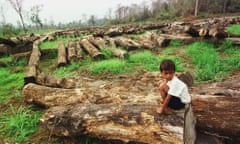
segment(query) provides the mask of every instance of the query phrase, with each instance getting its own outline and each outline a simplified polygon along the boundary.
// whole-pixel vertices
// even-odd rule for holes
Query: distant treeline
[[[35,18],[39,21],[32,21],[35,22],[26,26],[27,29],[36,29],[69,28],[91,26],[109,25],[112,24],[120,24],[132,22],[140,22],[166,20],[175,20],[180,17],[197,16],[210,16],[213,14],[223,14],[236,13],[240,12],[240,0],[153,0],[151,1],[144,1],[139,4],[134,4],[127,6],[121,4],[117,5],[117,9],[109,9],[104,18],[99,19],[95,15],[91,15],[87,17],[87,15],[82,16],[82,18],[68,23],[60,23],[56,24],[53,20],[43,22],[40,18],[39,13],[42,10],[38,9],[38,11],[34,13],[33,18]],[[11,24],[4,23],[0,25],[0,35],[4,35],[10,31],[15,27]],[[17,33],[15,32],[19,32],[15,30],[11,32]],[[19,22],[19,27],[21,27],[20,24]],[[33,7],[33,9],[37,7]]]

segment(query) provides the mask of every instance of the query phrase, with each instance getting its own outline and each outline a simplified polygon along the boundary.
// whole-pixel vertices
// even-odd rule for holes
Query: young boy
[[[175,76],[176,67],[174,62],[172,60],[166,59],[167,60],[163,60],[160,64],[160,73],[164,80],[163,81],[158,83],[159,85],[160,94],[162,98],[162,106],[160,107],[156,110],[159,114],[166,113],[170,112],[172,108],[173,109],[178,110],[184,108],[185,106],[185,104],[190,103],[191,99],[188,90],[187,85],[180,80]]]

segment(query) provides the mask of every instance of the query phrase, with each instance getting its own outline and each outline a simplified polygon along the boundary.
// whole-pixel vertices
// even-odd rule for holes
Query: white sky
[[[142,4],[142,3],[147,0],[24,0],[23,3],[23,9],[27,11],[29,11],[32,6],[42,4],[43,8],[39,15],[42,20],[46,19],[48,21],[53,20],[55,24],[62,22],[66,23],[67,22],[75,21],[79,20],[83,18],[83,14],[86,14],[88,19],[90,15],[94,15],[98,18],[102,18],[106,15],[110,8],[112,9],[112,14],[116,9],[118,4],[124,5],[125,6],[129,6],[132,4],[138,4],[138,5]],[[17,14],[10,5],[8,1],[6,0],[0,0],[0,4],[4,11],[5,18],[8,23],[16,24],[16,22],[20,20],[18,15]],[[0,21],[2,21],[2,14],[0,14]],[[27,23],[29,22],[25,20]]]

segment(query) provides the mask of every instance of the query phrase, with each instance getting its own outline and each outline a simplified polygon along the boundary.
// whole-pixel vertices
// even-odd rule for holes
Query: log
[[[117,47],[114,41],[115,40],[109,37],[105,37],[105,38],[107,41],[109,47],[107,47],[107,50],[111,51],[111,53],[115,56],[123,59],[128,57],[128,53],[125,51],[118,48]]]
[[[58,43],[58,59],[57,66],[59,67],[67,65],[67,56],[66,49],[64,44],[65,43],[61,41],[61,42]]]
[[[82,104],[70,105],[62,107],[61,106],[48,109],[41,119],[41,124],[51,131],[51,134],[58,136],[70,137],[77,136],[84,134],[106,139],[119,140],[126,142],[136,142],[154,144],[159,144],[172,143],[183,144],[185,140],[183,136],[184,122],[184,111],[179,111],[174,114],[170,115],[163,115],[159,116],[155,111],[157,105],[146,103],[125,103],[123,104],[103,104],[99,105],[87,104]],[[193,143],[196,141],[192,138]],[[195,126],[190,129],[195,129]]]
[[[73,105],[77,103],[90,104],[108,104],[113,103],[117,104],[136,103],[148,103],[158,105],[159,96],[159,92],[154,83],[157,83],[158,79],[158,73],[155,74],[144,74],[133,79],[108,83],[89,81],[86,83],[83,79],[74,81],[80,81],[83,88],[79,89],[60,89],[45,87],[34,84],[28,84],[23,89],[23,96],[25,101],[32,103],[37,103],[45,106],[46,107]],[[235,78],[234,81],[227,82],[219,84],[206,85],[205,87],[191,88],[190,93],[192,97],[192,105],[194,113],[197,119],[197,130],[211,135],[224,140],[229,139],[235,142],[239,142],[238,135],[240,132],[240,127],[239,123],[240,119],[240,107],[238,103],[240,94],[239,89],[240,85],[238,83],[239,79]]]
[[[100,52],[99,51],[99,50],[86,39],[82,39],[80,42],[84,49],[89,53],[92,58],[96,60],[101,59],[105,58],[104,57],[102,53]]]
[[[13,54],[12,56],[13,58],[18,60],[19,59],[26,58],[30,58],[31,54],[31,52],[23,52],[25,53],[21,53]]]
[[[33,44],[33,48],[29,59],[28,66],[28,70],[24,78],[24,85],[28,84],[29,83],[34,83],[36,82],[36,78],[38,74],[40,71],[39,66],[40,58],[41,54],[38,45],[39,47],[40,41],[35,41]]]
[[[36,83],[37,76],[40,72],[39,68],[37,68],[39,67],[35,65],[31,65],[27,67],[29,68],[28,69],[26,74],[24,78],[24,85],[26,85],[30,83]]]
[[[120,46],[124,48],[128,51],[135,50],[139,48],[140,46],[140,44],[130,39],[129,39],[122,37],[118,37],[114,38],[114,40],[117,46]]]
[[[9,39],[1,38],[0,36],[0,44],[5,44],[11,47],[15,47],[16,45],[17,44],[13,41]]]
[[[100,38],[101,37],[96,37],[96,38],[91,35],[90,34],[87,38],[89,41],[90,42],[99,49],[105,48],[104,49],[106,48],[106,45],[104,39]]]
[[[238,37],[229,37],[231,38],[226,38],[226,40],[230,40],[234,45],[240,46],[240,38]]]
[[[77,60],[79,60],[83,59],[82,49],[83,49],[80,44],[78,40],[76,43],[76,52]]]
[[[145,38],[148,40],[152,41],[156,46],[161,47],[165,47],[170,43],[170,39],[166,37],[157,35],[156,33],[152,32],[148,32],[144,35],[144,39]]]
[[[36,83],[40,85],[45,86],[59,88],[66,88],[64,89],[76,88],[76,84],[74,80],[69,78],[68,79],[64,78],[58,78],[51,75],[47,73],[43,72],[42,72],[38,74],[36,78]]]
[[[40,41],[35,41],[33,44],[32,52],[28,63],[28,66],[34,66],[32,65],[38,66],[40,61],[41,51],[40,53],[39,47]]]
[[[76,62],[77,58],[76,51],[76,43],[70,40],[68,42],[68,50],[67,48],[68,52],[68,60],[70,63],[75,62]]]
[[[121,27],[112,27],[108,29],[104,34],[111,37],[116,36],[122,35],[123,31],[123,28]]]

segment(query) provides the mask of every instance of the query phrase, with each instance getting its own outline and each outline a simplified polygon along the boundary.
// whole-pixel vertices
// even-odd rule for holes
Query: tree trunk
[[[83,58],[82,49],[82,48],[79,41],[77,41],[76,44],[76,52],[77,60],[81,60]]]
[[[59,67],[64,66],[67,64],[67,56],[66,49],[64,45],[64,42],[59,42],[58,47],[58,62],[57,66]]]
[[[107,47],[107,50],[111,51],[113,55],[123,59],[127,57],[128,57],[128,53],[125,51],[117,48],[115,42],[113,41],[115,40],[109,37],[105,37],[105,39],[107,39],[109,47]]]
[[[75,62],[77,61],[76,48],[76,43],[70,40],[68,42],[68,50],[67,48],[68,52],[68,60],[70,63]]]
[[[194,15],[197,16],[198,16],[198,10],[199,0],[195,0],[195,11]]]
[[[45,86],[57,88],[63,88],[67,89],[74,88],[76,87],[76,83],[73,79],[67,78],[69,79],[63,78],[57,78],[53,76],[43,72],[39,73],[36,77],[36,83],[40,85]]]
[[[158,115],[155,111],[156,105],[148,103],[126,103],[122,104],[103,104],[99,105],[89,104],[82,104],[70,105],[62,107],[54,107],[49,109],[44,115],[41,120],[42,124],[46,126],[50,130],[53,135],[62,136],[77,136],[85,134],[106,139],[120,140],[126,142],[137,142],[155,144],[175,143],[182,144],[184,143],[183,133],[184,125],[184,111],[179,111],[174,114],[170,115]],[[195,127],[191,127],[191,129],[195,130]],[[194,138],[192,141],[194,142]]]
[[[118,38],[114,38],[115,43],[119,46],[121,46],[127,50],[128,51],[135,50],[139,48],[140,46],[141,45],[136,42],[130,39],[129,39],[122,37],[116,37]]]
[[[38,67],[40,60],[41,53],[40,52],[39,47],[40,41],[35,41],[33,44],[33,46],[30,58],[28,64],[28,66],[33,66],[34,65]]]
[[[93,59],[103,59],[104,57],[102,53],[100,52],[99,51],[96,47],[91,44],[87,39],[82,39],[80,42],[83,47],[90,55]]]

